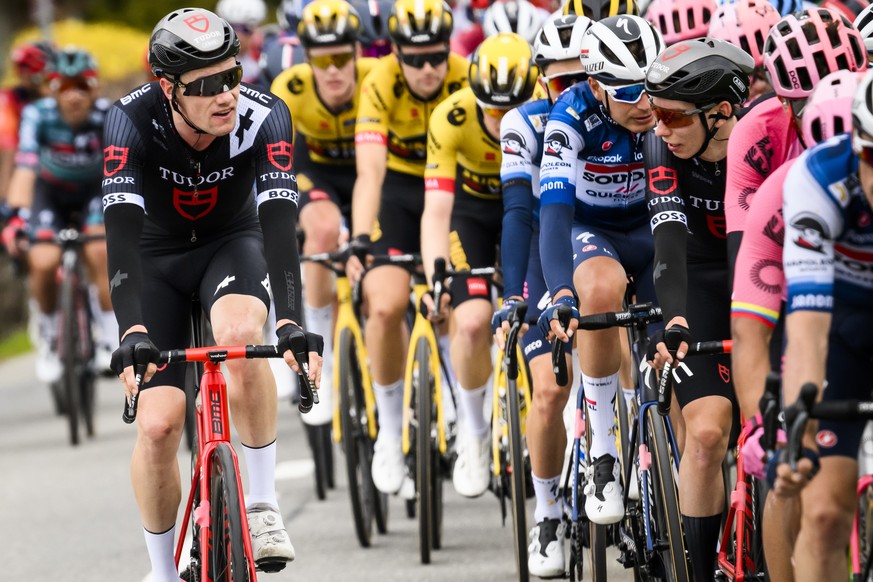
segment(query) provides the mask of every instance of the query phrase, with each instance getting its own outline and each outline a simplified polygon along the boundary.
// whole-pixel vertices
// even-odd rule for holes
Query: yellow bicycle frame
[[[413,416],[412,406],[412,383],[414,368],[416,347],[420,339],[424,338],[429,344],[432,356],[430,360],[431,373],[434,380],[434,393],[433,397],[437,410],[438,433],[440,453],[445,455],[447,448],[443,411],[440,362],[438,356],[438,346],[433,324],[422,315],[418,309],[423,296],[428,290],[427,284],[423,282],[413,284],[413,291],[416,310],[415,322],[410,335],[407,353],[404,384],[403,405],[402,449],[404,454],[409,454],[410,449],[409,424]]]
[[[507,386],[507,380],[505,368],[502,364],[505,350],[498,350],[494,362],[494,382],[492,414],[492,437],[493,471],[494,476],[500,476],[502,469],[500,462],[500,454],[501,442],[508,442],[509,436],[508,432],[509,428],[505,416],[502,412],[505,401]],[[518,370],[517,387],[523,395],[523,400],[519,401],[520,408],[519,413],[521,435],[523,439],[526,432],[526,417],[531,405],[531,392],[528,374],[520,343],[516,347],[518,362]]]
[[[355,315],[352,303],[352,289],[349,279],[344,276],[337,276],[336,281],[336,289],[338,300],[338,307],[333,342],[335,359],[339,354],[341,331],[349,329],[354,341],[360,369],[366,409],[369,435],[371,439],[375,439],[377,435],[376,412],[375,401],[369,367],[369,361],[360,324]],[[339,394],[340,380],[340,366],[335,364],[333,368],[333,386],[334,396],[333,429],[334,441],[340,443],[342,438],[340,416],[340,398]]]

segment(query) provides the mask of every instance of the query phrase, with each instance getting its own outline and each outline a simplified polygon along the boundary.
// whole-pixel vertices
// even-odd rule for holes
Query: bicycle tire
[[[76,299],[77,339],[76,349],[79,355],[78,362],[80,401],[80,411],[85,427],[85,433],[89,438],[95,435],[95,417],[96,399],[95,395],[96,373],[94,362],[95,349],[92,326],[93,320],[89,291],[86,281],[86,275],[79,262],[76,279],[78,283]]]
[[[858,546],[860,562],[860,572],[854,576],[855,580],[852,582],[861,582],[867,563],[871,558],[871,549],[873,549],[873,486],[868,486],[859,494],[857,499],[858,505],[857,509],[858,513]]]
[[[79,385],[81,397],[83,418],[85,425],[85,429],[87,437],[93,437],[95,433],[95,419],[94,415],[96,406],[96,378],[93,370],[86,370],[80,377],[80,385]]]
[[[77,344],[78,324],[77,307],[78,275],[74,269],[64,269],[60,290],[60,321],[61,329],[58,335],[59,342],[58,353],[62,366],[62,374],[61,381],[66,402],[66,413],[68,424],[70,445],[77,446],[80,441],[79,429],[80,399],[79,372]]]
[[[379,495],[372,481],[370,462],[372,458],[372,443],[365,428],[366,411],[355,349],[354,338],[350,330],[344,329],[340,333],[336,364],[339,370],[339,384],[341,440],[344,451],[349,492],[356,535],[361,546],[370,548],[372,540],[373,503]]]
[[[655,498],[651,507],[657,532],[656,550],[660,557],[668,582],[690,582],[691,578],[686,554],[677,489],[673,471],[673,457],[668,440],[665,420],[656,410],[655,406],[650,406],[646,408],[649,448],[652,456],[651,471],[651,482]]]
[[[605,582],[607,578],[607,565],[606,554],[608,526],[596,524],[587,519],[588,525],[588,555],[589,579],[593,582]],[[587,413],[587,405],[583,408],[585,416],[585,427],[586,455],[590,455],[592,432],[589,417]],[[584,496],[580,495],[579,497],[584,508]],[[617,399],[623,398],[618,394]],[[589,464],[592,459],[588,458]],[[584,512],[580,511],[580,515]]]
[[[414,408],[417,419],[417,426],[415,430],[416,471],[417,513],[419,525],[419,539],[420,559],[423,564],[430,564],[433,545],[433,536],[435,528],[434,517],[433,457],[431,433],[432,389],[430,346],[426,338],[420,338],[415,347],[412,382]]]
[[[317,499],[321,501],[326,499],[328,487],[328,460],[329,451],[325,448],[323,434],[325,431],[329,440],[331,424],[317,425],[310,425],[304,422],[304,428],[313,458],[314,468],[313,472],[316,495]]]
[[[242,497],[240,489],[239,474],[229,443],[219,443],[212,452],[209,487],[210,495],[210,524],[209,529],[210,543],[202,547],[207,554],[206,561],[209,569],[210,579],[214,582],[248,582],[249,567],[244,545],[243,536],[249,535],[242,516]]]
[[[509,465],[511,486],[512,508],[512,514],[514,529],[514,544],[516,564],[516,570],[519,582],[525,582],[529,580],[529,574],[527,557],[526,493],[524,452],[522,443],[519,393],[517,381],[511,379],[506,375],[506,404],[504,408],[506,412],[509,437]]]

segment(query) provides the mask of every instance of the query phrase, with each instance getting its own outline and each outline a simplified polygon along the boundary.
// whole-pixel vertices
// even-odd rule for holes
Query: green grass
[[[22,354],[32,349],[26,328],[22,328],[8,336],[0,342],[0,361]]]

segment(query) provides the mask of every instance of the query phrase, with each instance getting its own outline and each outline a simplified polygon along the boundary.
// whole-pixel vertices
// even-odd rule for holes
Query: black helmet
[[[688,102],[700,107],[712,106],[722,101],[727,101],[737,106],[745,102],[749,94],[750,76],[755,66],[753,57],[741,49],[724,41],[706,37],[680,42],[669,47],[658,56],[648,70],[645,80],[646,91],[649,96]]]
[[[155,76],[175,78],[188,71],[210,66],[237,55],[240,49],[239,41],[230,24],[212,12],[201,8],[184,8],[173,11],[158,22],[151,35],[149,49],[149,63]]]

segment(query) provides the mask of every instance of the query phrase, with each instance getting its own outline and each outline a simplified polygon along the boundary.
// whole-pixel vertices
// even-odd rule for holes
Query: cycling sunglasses
[[[354,59],[354,52],[346,52],[327,55],[313,56],[309,55],[308,60],[311,66],[322,70],[326,70],[332,65],[338,69],[341,69]]]
[[[854,133],[852,142],[854,151],[856,152],[861,161],[873,167],[873,141],[867,140],[862,138],[856,133]]]
[[[211,97],[231,90],[237,87],[241,82],[243,73],[241,65],[237,64],[236,66],[230,69],[213,74],[201,77],[187,83],[178,82],[178,85],[184,89],[183,96],[196,96]]]
[[[688,127],[694,123],[695,115],[704,112],[704,109],[698,108],[685,111],[681,111],[664,108],[656,106],[652,103],[650,98],[650,103],[652,111],[659,123],[671,129],[675,129]]]
[[[556,94],[559,94],[576,84],[587,79],[587,74],[583,72],[577,72],[573,73],[563,73],[541,78],[551,91]]]
[[[87,78],[83,77],[61,77],[52,81],[51,88],[58,93],[62,93],[71,90],[75,90],[87,92],[90,91],[92,86]]]
[[[398,56],[402,63],[413,68],[418,69],[424,68],[425,64],[429,64],[435,68],[446,62],[449,56],[449,50],[443,51],[413,54],[398,52]]]
[[[638,103],[645,91],[645,87],[643,83],[639,83],[630,85],[620,86],[601,85],[614,101],[625,103],[634,104]]]
[[[505,114],[509,112],[514,107],[507,107],[495,106],[484,104],[480,102],[477,102],[482,113],[487,116],[498,119],[502,118]]]

